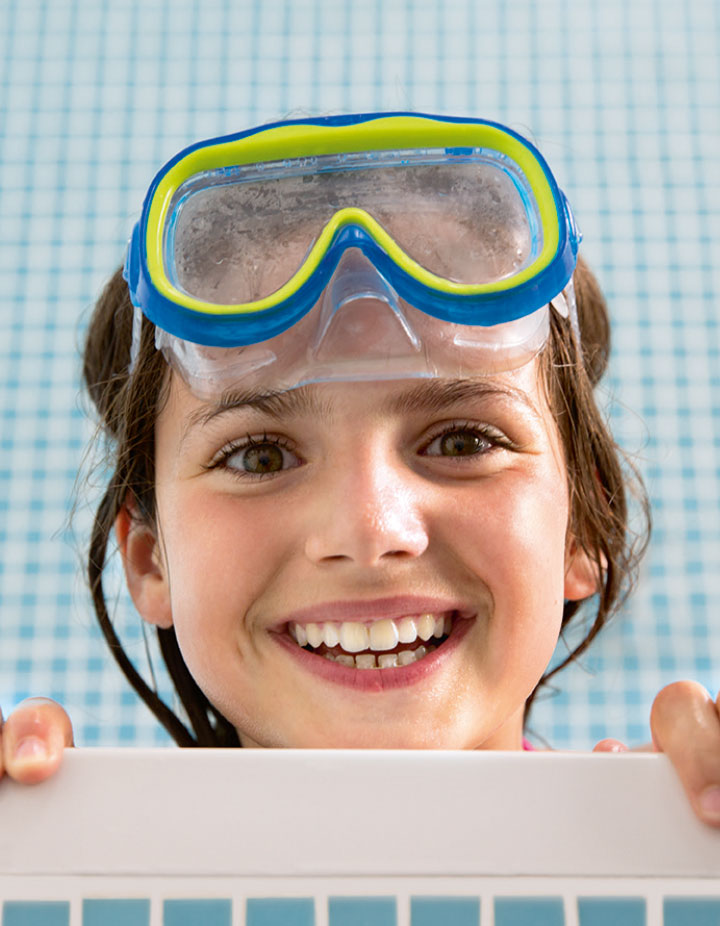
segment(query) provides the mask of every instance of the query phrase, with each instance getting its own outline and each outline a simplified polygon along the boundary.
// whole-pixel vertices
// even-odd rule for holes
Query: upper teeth
[[[328,647],[340,646],[346,653],[358,653],[366,650],[385,651],[394,649],[399,643],[410,644],[419,639],[426,641],[433,637],[441,637],[450,632],[452,622],[450,617],[426,613],[415,617],[404,617],[397,620],[391,619],[382,619],[368,624],[357,622],[289,623],[289,632],[301,647],[308,644],[315,649],[324,643]]]

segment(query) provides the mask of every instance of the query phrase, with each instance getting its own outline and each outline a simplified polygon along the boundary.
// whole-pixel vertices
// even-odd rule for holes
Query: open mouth
[[[288,623],[288,632],[292,639],[305,650],[345,666],[358,669],[378,669],[402,667],[421,660],[442,645],[452,632],[457,612],[452,611],[438,614],[428,613],[396,619],[383,619],[368,623],[360,622]]]

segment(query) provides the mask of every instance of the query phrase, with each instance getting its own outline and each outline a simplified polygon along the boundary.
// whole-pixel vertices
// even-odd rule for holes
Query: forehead
[[[542,383],[539,358],[521,368],[507,373],[469,379],[418,379],[387,381],[320,383],[284,391],[256,389],[249,391],[226,391],[216,402],[198,400],[176,373],[172,372],[167,402],[159,415],[158,428],[164,433],[172,432],[180,444],[218,419],[233,417],[264,417],[279,423],[311,420],[329,425],[341,421],[363,421],[381,418],[408,418],[414,415],[434,417],[485,413],[495,409],[503,409],[505,413],[524,417],[554,434],[556,429]]]

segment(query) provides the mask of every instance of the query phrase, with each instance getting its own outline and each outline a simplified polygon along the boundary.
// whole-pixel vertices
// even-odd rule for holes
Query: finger
[[[627,745],[616,739],[608,738],[597,743],[593,749],[593,752],[600,752],[621,753],[629,751]]]
[[[8,717],[3,726],[2,751],[4,768],[8,775],[21,782],[31,784],[44,780],[56,771],[62,759],[64,748],[73,745],[72,725],[69,717],[60,705],[47,699],[33,698],[22,702]]]
[[[670,684],[657,695],[651,711],[651,727],[654,743],[657,749],[666,753],[673,764],[697,815],[707,823],[720,826],[720,719],[717,706],[707,691],[696,682],[683,681]]]

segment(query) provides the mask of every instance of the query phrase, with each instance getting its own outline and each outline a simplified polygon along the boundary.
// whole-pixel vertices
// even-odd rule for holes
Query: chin
[[[326,729],[321,737],[306,739],[295,748],[365,749],[424,750],[461,749],[470,747],[459,736],[455,739],[446,729],[438,730],[416,728],[406,722],[401,727],[389,726],[358,726],[354,728],[335,731]]]

